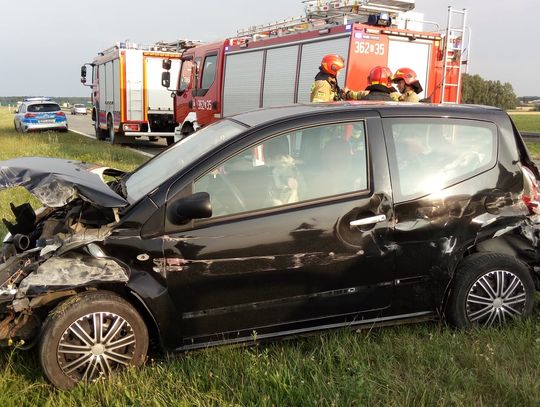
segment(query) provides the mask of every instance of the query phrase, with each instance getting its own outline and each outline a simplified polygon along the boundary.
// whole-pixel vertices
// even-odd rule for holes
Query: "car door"
[[[286,332],[296,332],[326,325],[347,323],[361,314],[363,318],[382,316],[390,305],[393,282],[393,253],[386,243],[393,212],[387,164],[379,119],[375,112],[364,117],[328,118],[318,124],[313,120],[284,125],[279,129],[261,131],[231,148],[226,157],[201,163],[190,187],[169,195],[168,205],[172,205],[180,198],[195,192],[208,192],[214,215],[208,219],[199,219],[184,227],[165,222],[167,237],[164,252],[168,269],[166,275],[169,292],[178,309],[178,324],[190,344],[208,340],[211,336],[241,338],[256,332],[258,336]]]
[[[384,128],[392,177],[396,219],[394,235],[396,246],[400,248],[396,257],[396,297],[402,310],[409,312],[432,311],[441,304],[453,271],[466,250],[473,245],[480,229],[494,221],[497,216],[486,213],[491,203],[512,202],[512,197],[504,192],[509,188],[508,179],[517,180],[503,165],[497,165],[498,137],[496,124],[488,121],[442,117],[403,117],[384,119]]]

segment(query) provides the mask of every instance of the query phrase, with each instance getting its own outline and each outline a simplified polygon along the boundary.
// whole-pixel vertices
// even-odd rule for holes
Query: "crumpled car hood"
[[[44,205],[50,207],[60,207],[65,205],[77,195],[92,203],[105,208],[118,208],[127,206],[128,202],[105,184],[102,175],[118,176],[123,175],[123,171],[82,162],[55,158],[35,157],[23,157],[0,162],[0,189],[22,186],[35,196]]]

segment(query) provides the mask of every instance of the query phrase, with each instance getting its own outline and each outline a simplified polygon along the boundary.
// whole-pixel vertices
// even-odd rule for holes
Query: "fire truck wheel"
[[[175,140],[174,141],[174,137],[166,137],[166,142],[168,147],[169,146],[173,144],[174,144]]]
[[[109,115],[107,119],[107,129],[109,140],[111,144],[121,144],[126,142],[128,140],[120,133],[122,132],[115,132],[114,129],[113,120],[111,115]]]
[[[96,139],[101,141],[105,139],[106,137],[106,135],[104,131],[99,128],[99,125],[97,121],[94,122],[95,129],[95,133]]]
[[[154,142],[158,140],[158,137],[154,136],[149,136],[149,141]]]

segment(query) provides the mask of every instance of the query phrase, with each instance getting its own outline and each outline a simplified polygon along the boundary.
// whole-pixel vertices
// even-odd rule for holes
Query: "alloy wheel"
[[[95,312],[84,316],[73,322],[64,332],[58,345],[57,356],[60,367],[65,374],[76,381],[85,381],[89,382],[103,376],[107,376],[116,369],[128,366],[133,358],[136,346],[136,337],[131,325],[121,316],[108,312]]]
[[[501,270],[496,270],[483,275],[475,281],[468,293],[466,300],[466,311],[467,317],[471,323],[486,326],[492,326],[496,324],[505,322],[509,319],[521,316],[525,313],[527,296],[524,285],[520,278],[512,272]]]

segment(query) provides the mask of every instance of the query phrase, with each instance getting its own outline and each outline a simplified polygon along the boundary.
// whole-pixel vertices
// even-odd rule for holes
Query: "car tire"
[[[69,389],[79,382],[90,382],[118,370],[131,366],[139,366],[145,362],[149,342],[147,327],[139,314],[127,301],[112,292],[104,291],[92,291],[75,295],[57,306],[48,316],[43,326],[38,347],[40,363],[47,378],[53,385],[61,389]]]
[[[499,253],[478,253],[465,258],[459,266],[456,272],[446,308],[446,319],[457,328],[464,329],[474,326],[491,326],[509,321],[515,318],[530,316],[534,305],[535,289],[534,281],[527,265],[512,256]]]

